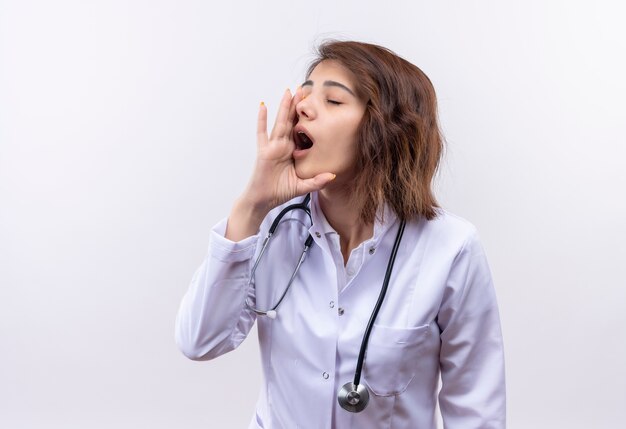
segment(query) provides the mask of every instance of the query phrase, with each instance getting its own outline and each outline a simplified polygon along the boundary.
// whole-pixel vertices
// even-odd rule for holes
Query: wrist
[[[229,216],[225,236],[228,240],[238,241],[257,234],[261,224],[264,218],[268,212],[254,203],[252,203],[241,196],[235,203]]]
[[[245,193],[236,200],[235,204],[235,208],[239,211],[246,214],[247,217],[254,219],[258,219],[262,220],[273,207],[269,202],[261,200],[255,197],[255,193]]]

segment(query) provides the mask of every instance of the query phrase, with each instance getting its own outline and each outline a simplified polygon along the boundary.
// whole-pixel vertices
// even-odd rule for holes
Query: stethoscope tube
[[[355,371],[354,384],[359,385],[366,351],[372,329],[385,297],[388,287],[395,260],[399,246],[405,227],[405,221],[401,221],[387,266],[386,272],[380,293],[374,309],[370,317],[362,342],[357,362],[357,366]]]
[[[371,332],[386,295],[396,257],[406,224],[403,219],[400,223],[393,247],[390,255],[382,287],[376,303],[369,320],[362,340],[353,381],[344,384],[338,393],[338,401],[341,407],[350,412],[360,412],[366,407],[369,401],[369,392],[365,385],[360,383],[363,366]],[[248,284],[250,286],[259,263],[266,250],[272,237],[285,214],[292,210],[304,210],[312,222],[311,214],[308,205],[310,198],[309,193],[301,202],[287,206],[275,218],[263,242],[258,256],[253,266]],[[258,315],[266,316],[272,319],[276,318],[278,308],[286,296],[313,242],[313,237],[309,234],[305,242],[303,251],[284,291],[276,303],[271,309],[263,310],[256,308],[247,297],[245,303],[247,307]]]
[[[310,211],[308,204],[310,200],[310,194],[307,194],[303,200],[299,203],[292,204],[286,207],[278,214],[270,227],[269,231],[269,235],[273,235],[284,215],[290,211],[296,209],[300,209],[305,211],[312,223]]]
[[[358,358],[353,382],[349,382],[342,386],[338,393],[338,401],[341,407],[350,412],[360,412],[366,407],[369,400],[369,392],[367,388],[360,383],[361,375],[370,335],[386,294],[391,276],[397,253],[403,234],[406,223],[403,219],[399,226],[398,230],[388,263],[382,287],[378,298],[367,325],[362,341]]]
[[[269,229],[267,234],[262,244],[261,250],[253,266],[248,284],[248,288],[254,278],[254,275],[262,257],[263,256],[270,241],[282,219],[289,211],[298,209],[306,212],[312,224],[312,220],[308,203],[310,199],[310,194],[307,194],[303,200],[299,203],[293,204],[286,207],[277,215]],[[246,306],[258,315],[266,316],[272,319],[276,318],[278,308],[284,299],[292,284],[313,242],[313,237],[309,234],[305,242],[304,247],[297,264],[283,293],[277,302],[271,309],[263,310],[256,308],[246,297]]]

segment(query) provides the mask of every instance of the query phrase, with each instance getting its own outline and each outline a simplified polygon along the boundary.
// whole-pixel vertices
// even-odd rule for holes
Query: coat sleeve
[[[252,262],[259,236],[255,235],[238,242],[232,242],[224,237],[227,220],[225,219],[215,226],[211,232],[208,252],[204,260],[193,276],[190,286],[183,298],[176,318],[175,337],[177,345],[184,355],[193,360],[207,360],[212,359],[234,349],[244,340],[254,323],[256,314],[246,307],[245,302],[247,295],[254,301],[254,287],[248,287]]]
[[[506,403],[503,346],[497,301],[490,271],[485,254],[474,230],[456,256],[447,282],[438,318],[441,334],[440,362],[442,385],[439,395],[439,401],[445,429],[504,429],[506,424]]]

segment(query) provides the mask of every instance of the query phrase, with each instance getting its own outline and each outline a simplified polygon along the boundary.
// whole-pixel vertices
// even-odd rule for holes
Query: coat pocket
[[[363,375],[363,380],[374,394],[380,396],[388,396],[400,394],[404,391],[415,376],[418,367],[416,363],[423,351],[423,342],[430,333],[429,324],[417,327],[403,328],[391,327],[375,324],[371,333],[364,364]]]

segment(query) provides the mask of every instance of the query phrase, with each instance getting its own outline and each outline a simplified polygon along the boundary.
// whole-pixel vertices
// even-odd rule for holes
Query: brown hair
[[[353,73],[356,95],[368,103],[357,134],[358,146],[356,164],[357,175],[352,184],[352,199],[361,206],[361,217],[364,222],[372,223],[378,207],[384,202],[388,203],[400,219],[406,220],[422,216],[429,220],[437,216],[435,209],[438,205],[431,189],[432,180],[437,170],[443,149],[443,138],[438,125],[436,94],[431,81],[419,68],[384,47],[353,41],[326,41],[318,47],[316,58],[308,68],[307,77],[311,74],[316,65],[325,60],[334,60]]]

